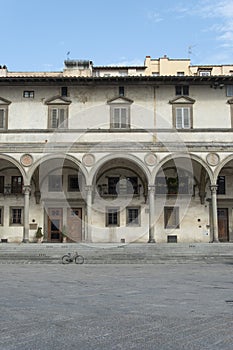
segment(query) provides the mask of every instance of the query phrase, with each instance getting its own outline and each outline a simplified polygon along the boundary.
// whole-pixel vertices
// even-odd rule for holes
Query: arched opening
[[[43,228],[43,240],[49,242],[56,243],[65,241],[70,243],[83,241],[85,240],[84,221],[86,209],[85,198],[83,194],[86,181],[84,174],[77,161],[67,157],[55,157],[41,160],[34,170],[31,179],[31,193],[30,230],[32,240],[39,226]]]
[[[92,209],[92,241],[97,242],[144,242],[148,241],[148,227],[147,202],[148,182],[146,174],[140,165],[135,161],[128,158],[119,157],[110,159],[103,163],[96,172],[93,181],[94,185],[94,197]]]
[[[159,242],[209,242],[211,238],[210,225],[210,190],[209,192],[210,179],[209,175],[205,167],[199,162],[189,157],[180,157],[169,159],[163,163],[157,172],[155,180],[155,208],[157,240]]]
[[[232,196],[233,190],[233,159],[229,159],[229,161],[224,163],[220,169],[218,174],[217,181],[217,206],[218,228],[218,238],[220,242],[228,242],[233,241],[233,194]]]
[[[4,241],[13,242],[22,242],[23,237],[24,221],[24,193],[23,188],[25,180],[25,174],[18,163],[13,159],[7,158],[9,157],[5,157],[0,159],[0,228],[0,239]]]

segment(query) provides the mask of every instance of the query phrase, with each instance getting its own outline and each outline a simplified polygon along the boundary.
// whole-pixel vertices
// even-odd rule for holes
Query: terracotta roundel
[[[83,164],[86,166],[93,166],[95,163],[95,156],[93,155],[94,154],[88,153],[84,155],[82,159]]]
[[[31,166],[33,162],[33,157],[29,154],[25,154],[21,156],[20,160],[22,165],[26,167]]]
[[[155,154],[151,153],[147,153],[144,158],[145,162],[148,166],[154,166],[156,164],[157,160],[157,158]]]
[[[215,166],[219,164],[220,159],[218,154],[213,152],[214,153],[209,153],[206,157],[207,163],[212,166]]]

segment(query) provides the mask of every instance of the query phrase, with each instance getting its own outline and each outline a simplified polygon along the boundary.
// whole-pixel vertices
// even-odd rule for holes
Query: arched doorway
[[[148,191],[148,181],[146,173],[139,162],[128,157],[111,157],[111,159],[107,160],[100,165],[96,171],[93,181],[94,191],[94,198],[92,208],[92,241],[97,242],[148,242],[148,217],[147,213],[148,207],[147,199]]]
[[[181,155],[176,157],[170,156],[159,165],[157,171],[155,181],[155,201],[156,223],[156,236],[158,242],[211,242],[211,228],[210,193],[209,187],[210,183],[209,173],[203,163],[197,159],[193,159],[190,157]]]
[[[67,242],[79,242],[85,240],[84,219],[85,218],[86,204],[83,194],[83,190],[86,182],[84,173],[78,161],[68,156],[61,157],[55,156],[51,156],[41,160],[32,174],[31,183],[33,202],[33,206],[31,213],[34,221],[39,226],[43,227],[44,237],[44,241],[55,243],[66,241]]]

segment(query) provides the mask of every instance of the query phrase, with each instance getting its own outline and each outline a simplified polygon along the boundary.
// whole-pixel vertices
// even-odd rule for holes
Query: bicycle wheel
[[[62,263],[65,264],[69,264],[70,262],[70,257],[68,255],[64,255],[62,258]]]
[[[84,262],[84,257],[80,255],[77,255],[75,259],[75,263],[78,264],[83,264]]]

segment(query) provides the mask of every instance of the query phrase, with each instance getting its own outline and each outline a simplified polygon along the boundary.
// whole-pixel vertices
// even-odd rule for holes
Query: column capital
[[[31,190],[31,186],[29,185],[24,185],[22,190],[24,194],[30,194]]]
[[[218,188],[218,185],[216,184],[212,185],[209,186],[211,193],[216,193]]]
[[[88,192],[92,192],[93,190],[93,186],[91,185],[86,185],[85,187],[85,191]]]
[[[153,193],[154,191],[155,193],[155,185],[148,185],[148,191]]]

